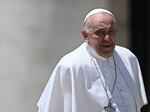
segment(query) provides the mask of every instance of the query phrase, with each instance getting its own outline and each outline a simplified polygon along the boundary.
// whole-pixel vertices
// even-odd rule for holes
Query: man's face
[[[117,30],[116,29],[116,25],[113,18],[110,14],[104,13],[99,13],[94,15],[89,18],[90,20],[90,28],[88,32],[86,32],[86,35],[83,35],[86,42],[100,55],[106,58],[107,58],[113,55],[114,50],[115,46],[115,35]]]

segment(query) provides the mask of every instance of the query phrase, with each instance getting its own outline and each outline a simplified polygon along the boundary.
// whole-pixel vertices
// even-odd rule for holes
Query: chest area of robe
[[[85,105],[89,105],[90,109],[89,110],[93,108],[98,111],[94,111],[97,112],[99,111],[97,110],[103,110],[103,107],[108,105],[108,101],[109,97],[112,98],[112,102],[116,105],[116,107],[118,110],[118,112],[136,112],[135,101],[133,94],[130,92],[130,88],[123,76],[122,73],[114,63],[113,60],[105,61],[100,61],[96,60],[96,64],[97,65],[93,64],[91,61],[92,67],[88,68],[87,66],[87,71],[84,71],[83,77],[79,72],[79,81],[77,89],[81,89],[80,92],[77,92],[79,99],[80,103],[84,104]],[[100,71],[99,73],[97,69],[96,66],[96,65]],[[116,70],[115,72],[115,68],[116,66]],[[117,74],[117,78],[116,76]]]

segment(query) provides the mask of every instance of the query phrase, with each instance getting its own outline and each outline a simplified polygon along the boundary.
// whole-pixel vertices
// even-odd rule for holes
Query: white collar
[[[87,50],[91,56],[101,60],[104,61],[108,61],[106,60],[112,59],[113,56],[112,56],[108,58],[103,57],[96,53],[96,52],[89,44],[85,42],[85,45]]]

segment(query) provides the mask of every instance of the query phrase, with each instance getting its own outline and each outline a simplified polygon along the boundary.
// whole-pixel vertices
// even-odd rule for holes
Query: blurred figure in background
[[[113,14],[108,10],[99,8],[91,11],[86,15],[84,22],[84,26],[81,32],[84,38],[85,42],[80,46],[76,49],[62,58],[56,66],[38,103],[39,112],[140,112],[141,107],[147,103],[147,99],[145,93],[142,76],[140,68],[138,61],[136,57],[132,52],[127,49],[117,45],[115,45],[115,35],[117,32],[117,27],[115,18]]]

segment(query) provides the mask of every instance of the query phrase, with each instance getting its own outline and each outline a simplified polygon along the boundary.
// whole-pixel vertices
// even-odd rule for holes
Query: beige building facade
[[[101,7],[106,8],[112,11],[116,17],[118,24],[119,29],[117,36],[117,43],[123,46],[129,47],[129,41],[128,14],[128,0],[119,1],[119,0],[114,1],[106,0],[0,0],[0,100],[0,112],[36,112],[38,108],[37,108],[36,104],[47,82],[54,67],[62,56],[67,53],[74,49],[84,41],[80,33],[80,29],[82,28],[82,23],[86,14],[93,8]]]

